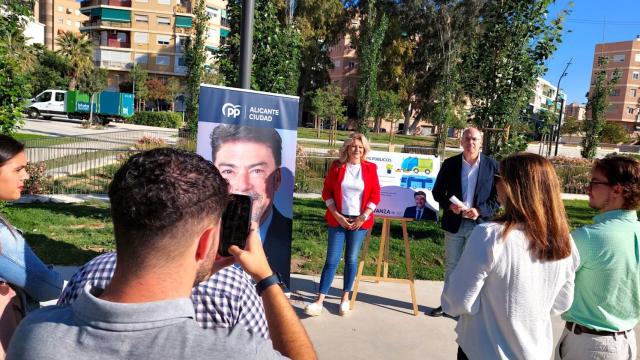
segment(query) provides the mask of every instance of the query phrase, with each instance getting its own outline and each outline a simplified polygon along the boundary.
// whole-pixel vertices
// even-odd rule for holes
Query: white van
[[[34,98],[31,101],[27,106],[26,114],[30,118],[36,119],[40,116],[45,119],[49,119],[54,116],[63,117],[67,117],[67,113],[65,107],[66,90],[61,90],[49,89],[39,94]]]

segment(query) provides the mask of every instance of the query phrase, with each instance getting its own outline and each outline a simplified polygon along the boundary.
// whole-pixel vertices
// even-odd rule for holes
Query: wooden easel
[[[367,233],[362,256],[359,265],[352,298],[350,302],[350,308],[353,309],[354,307],[359,287],[360,280],[372,280],[376,282],[385,282],[408,283],[410,287],[414,315],[418,316],[418,308],[416,300],[414,275],[412,266],[410,250],[407,227],[407,222],[414,220],[410,218],[396,218],[377,216],[383,219],[382,231],[380,239],[379,253],[377,263],[376,276],[370,276],[362,275],[369,246],[372,228]],[[389,250],[391,221],[401,221],[403,235],[403,239],[405,247],[405,257],[408,276],[408,279],[392,278],[388,278],[388,268]]]

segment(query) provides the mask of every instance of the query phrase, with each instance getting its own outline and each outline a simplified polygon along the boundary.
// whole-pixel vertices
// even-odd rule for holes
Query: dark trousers
[[[460,347],[458,347],[457,358],[457,360],[469,360],[465,353],[463,351]]]

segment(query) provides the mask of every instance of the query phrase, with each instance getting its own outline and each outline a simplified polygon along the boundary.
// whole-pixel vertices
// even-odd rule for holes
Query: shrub
[[[31,195],[39,194],[43,194],[43,189],[44,183],[46,179],[46,164],[43,162],[32,163],[34,162],[28,162],[26,166],[26,170],[29,175],[29,179],[25,180],[24,186],[23,193]]]
[[[132,121],[134,124],[159,127],[170,128],[180,128],[182,125],[182,117],[180,113],[164,111],[160,112],[139,112],[134,114]]]

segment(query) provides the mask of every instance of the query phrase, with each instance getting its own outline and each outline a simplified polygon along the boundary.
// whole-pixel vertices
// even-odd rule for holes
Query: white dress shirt
[[[477,159],[473,165],[469,164],[465,159],[463,155],[462,160],[461,179],[462,191],[462,200],[467,208],[472,208],[474,203],[475,191],[476,186],[478,178],[480,160],[481,156],[479,154]]]
[[[578,252],[572,240],[572,256],[556,261],[541,261],[533,258],[529,250],[529,241],[524,232],[516,228],[511,230],[506,238],[502,239],[503,225],[494,221],[476,226],[469,239],[458,263],[443,291],[441,299],[444,312],[453,316],[461,315],[456,327],[458,345],[472,358],[485,359],[549,359],[552,353],[553,343],[550,314],[559,314],[569,309],[573,300],[575,270],[579,264]]]

